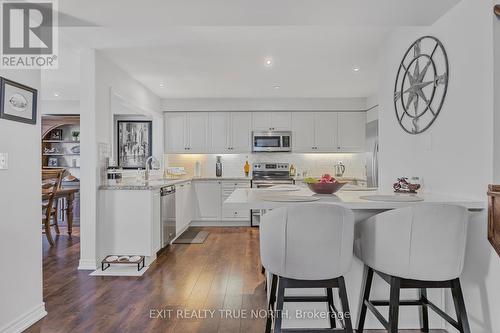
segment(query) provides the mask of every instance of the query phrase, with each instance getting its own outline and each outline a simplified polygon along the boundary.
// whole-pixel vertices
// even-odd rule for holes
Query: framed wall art
[[[37,114],[37,90],[13,81],[0,77],[0,118],[20,122],[31,124],[36,124]]]
[[[117,149],[118,165],[125,169],[130,169],[145,168],[147,158],[152,155],[152,121],[134,120],[119,120],[117,123],[117,134],[118,132]]]

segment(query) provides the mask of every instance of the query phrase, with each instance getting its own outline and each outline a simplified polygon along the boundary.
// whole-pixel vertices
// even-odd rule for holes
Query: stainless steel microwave
[[[291,145],[292,131],[257,131],[252,133],[252,152],[291,152]]]

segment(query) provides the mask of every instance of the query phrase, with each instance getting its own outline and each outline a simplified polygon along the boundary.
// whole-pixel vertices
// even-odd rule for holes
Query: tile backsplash
[[[293,163],[297,170],[300,176],[305,170],[308,176],[319,176],[325,173],[334,174],[333,168],[335,164],[341,161],[346,167],[345,177],[354,177],[360,179],[366,179],[366,157],[365,153],[347,154],[311,154],[262,153],[258,154],[170,154],[164,155],[165,165],[171,167],[184,167],[189,175],[193,175],[196,161],[201,162],[201,176],[206,177],[211,177],[215,176],[215,170],[216,156],[222,156],[223,170],[223,176],[233,177],[240,176],[244,176],[244,172],[243,167],[247,159],[250,164],[257,162],[272,162]]]

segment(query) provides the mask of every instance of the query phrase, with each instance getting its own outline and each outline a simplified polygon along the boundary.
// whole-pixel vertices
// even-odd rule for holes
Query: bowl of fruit
[[[310,190],[317,194],[332,194],[336,192],[345,185],[348,181],[339,181],[332,177],[328,174],[324,174],[320,179],[314,178],[307,178],[303,180],[308,186]]]

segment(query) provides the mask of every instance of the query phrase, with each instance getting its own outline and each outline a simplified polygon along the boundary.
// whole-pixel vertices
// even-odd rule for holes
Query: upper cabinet
[[[253,131],[287,131],[291,130],[292,124],[292,119],[291,112],[253,112]]]
[[[292,152],[305,153],[364,152],[366,117],[366,112],[311,112],[177,112],[165,113],[165,147],[166,153],[250,153],[252,131],[274,131],[292,130]]]
[[[342,152],[365,152],[365,142],[366,120],[366,112],[339,112],[338,114],[339,124],[338,128],[339,134],[339,150]]]
[[[164,118],[165,124],[164,123],[165,140],[164,145],[166,153],[186,153],[187,151],[186,139],[187,127],[187,113],[164,113]]]
[[[202,112],[190,112],[188,113],[180,112],[178,113],[166,113],[164,118],[165,122],[165,151],[168,153],[205,153],[207,150],[208,128],[208,113]]]
[[[364,152],[366,117],[365,112],[292,112],[292,140],[293,152],[307,153],[314,152]]]

